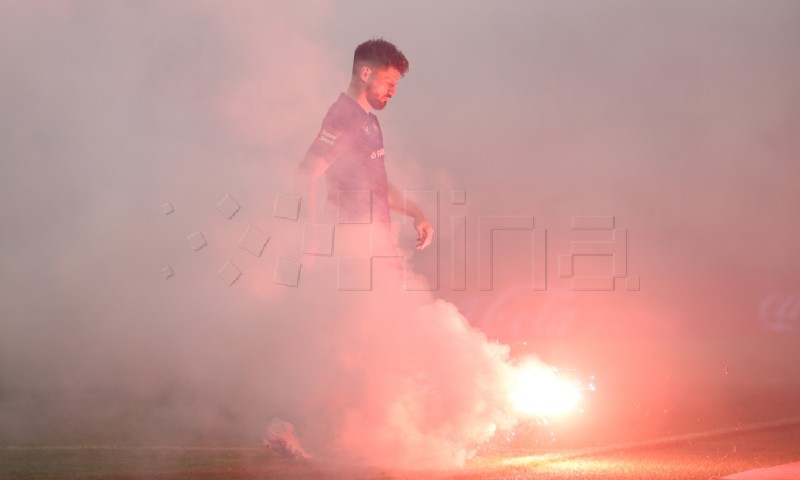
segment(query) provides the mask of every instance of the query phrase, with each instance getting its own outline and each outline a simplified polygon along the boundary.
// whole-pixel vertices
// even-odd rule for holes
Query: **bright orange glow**
[[[559,377],[555,369],[540,363],[528,362],[520,365],[517,370],[517,377],[510,395],[510,399],[514,407],[520,414],[538,417],[552,417],[561,416],[576,409],[581,399],[580,387],[577,383]]]

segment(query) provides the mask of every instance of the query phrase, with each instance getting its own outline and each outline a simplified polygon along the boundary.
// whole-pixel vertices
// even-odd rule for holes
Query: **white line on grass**
[[[782,427],[800,424],[800,416],[722,428],[686,434],[666,436],[648,440],[615,444],[603,446],[579,449],[563,452],[517,457],[503,460],[499,463],[506,465],[527,464],[541,462],[549,462],[572,459],[622,451],[638,450],[639,449],[664,447],[686,442],[691,442],[749,432]]]

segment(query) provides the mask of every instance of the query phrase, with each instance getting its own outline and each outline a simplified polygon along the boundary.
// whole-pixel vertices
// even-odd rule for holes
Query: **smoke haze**
[[[7,444],[256,444],[273,415],[290,420],[313,452],[387,464],[458,465],[480,443],[516,421],[500,413],[510,357],[527,352],[605,379],[608,398],[595,407],[610,419],[628,418],[637,403],[662,408],[680,403],[692,384],[716,408],[714,388],[760,382],[794,386],[798,372],[800,230],[794,205],[799,205],[800,56],[800,6],[794,2],[599,2],[578,6],[554,2],[235,2],[11,2],[0,7],[0,161],[2,229],[0,236],[0,442]],[[386,110],[378,113],[384,132],[390,180],[420,198],[437,223],[437,241],[428,251],[410,254],[415,234],[407,223],[397,225],[398,239],[416,273],[409,286],[436,289],[434,293],[393,290],[380,276],[373,292],[339,292],[334,257],[320,257],[301,269],[297,288],[280,285],[293,271],[275,273],[280,261],[302,261],[303,222],[275,216],[294,169],[316,132],[325,111],[348,82],[354,46],[372,36],[384,36],[406,53],[411,67]],[[610,241],[612,232],[573,230],[573,216],[614,217],[614,228],[627,230],[627,272],[612,281],[613,291],[575,292],[560,263],[575,241]],[[536,229],[546,231],[546,250],[531,252],[531,231],[496,231],[492,290],[480,289],[481,216],[533,216]],[[465,287],[454,288],[455,219],[464,216]],[[575,258],[575,272],[606,278],[615,260]],[[270,236],[261,256],[239,246],[248,227]],[[546,262],[546,290],[531,291],[528,264]],[[230,287],[217,271],[230,260],[242,274]],[[241,207],[229,220],[216,205],[228,194]],[[200,231],[208,244],[194,252],[186,237]],[[649,433],[659,433],[669,419],[650,420]],[[467,203],[453,202],[452,190],[464,190]]]

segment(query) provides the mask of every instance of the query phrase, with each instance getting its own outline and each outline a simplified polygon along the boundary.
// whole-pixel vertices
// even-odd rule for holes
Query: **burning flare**
[[[516,370],[509,399],[518,413],[525,416],[538,417],[555,417],[562,416],[576,409],[581,399],[581,386],[576,382],[560,377],[556,369],[541,363],[530,361],[520,363]]]

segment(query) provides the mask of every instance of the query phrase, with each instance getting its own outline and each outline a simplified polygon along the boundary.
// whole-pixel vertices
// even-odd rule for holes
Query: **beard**
[[[376,110],[382,110],[386,106],[388,101],[390,97],[384,93],[380,93],[372,88],[368,88],[366,92],[366,98],[371,107]]]
[[[372,96],[368,96],[367,99],[372,108],[376,110],[382,110],[387,105],[388,101],[388,97],[381,98]]]

